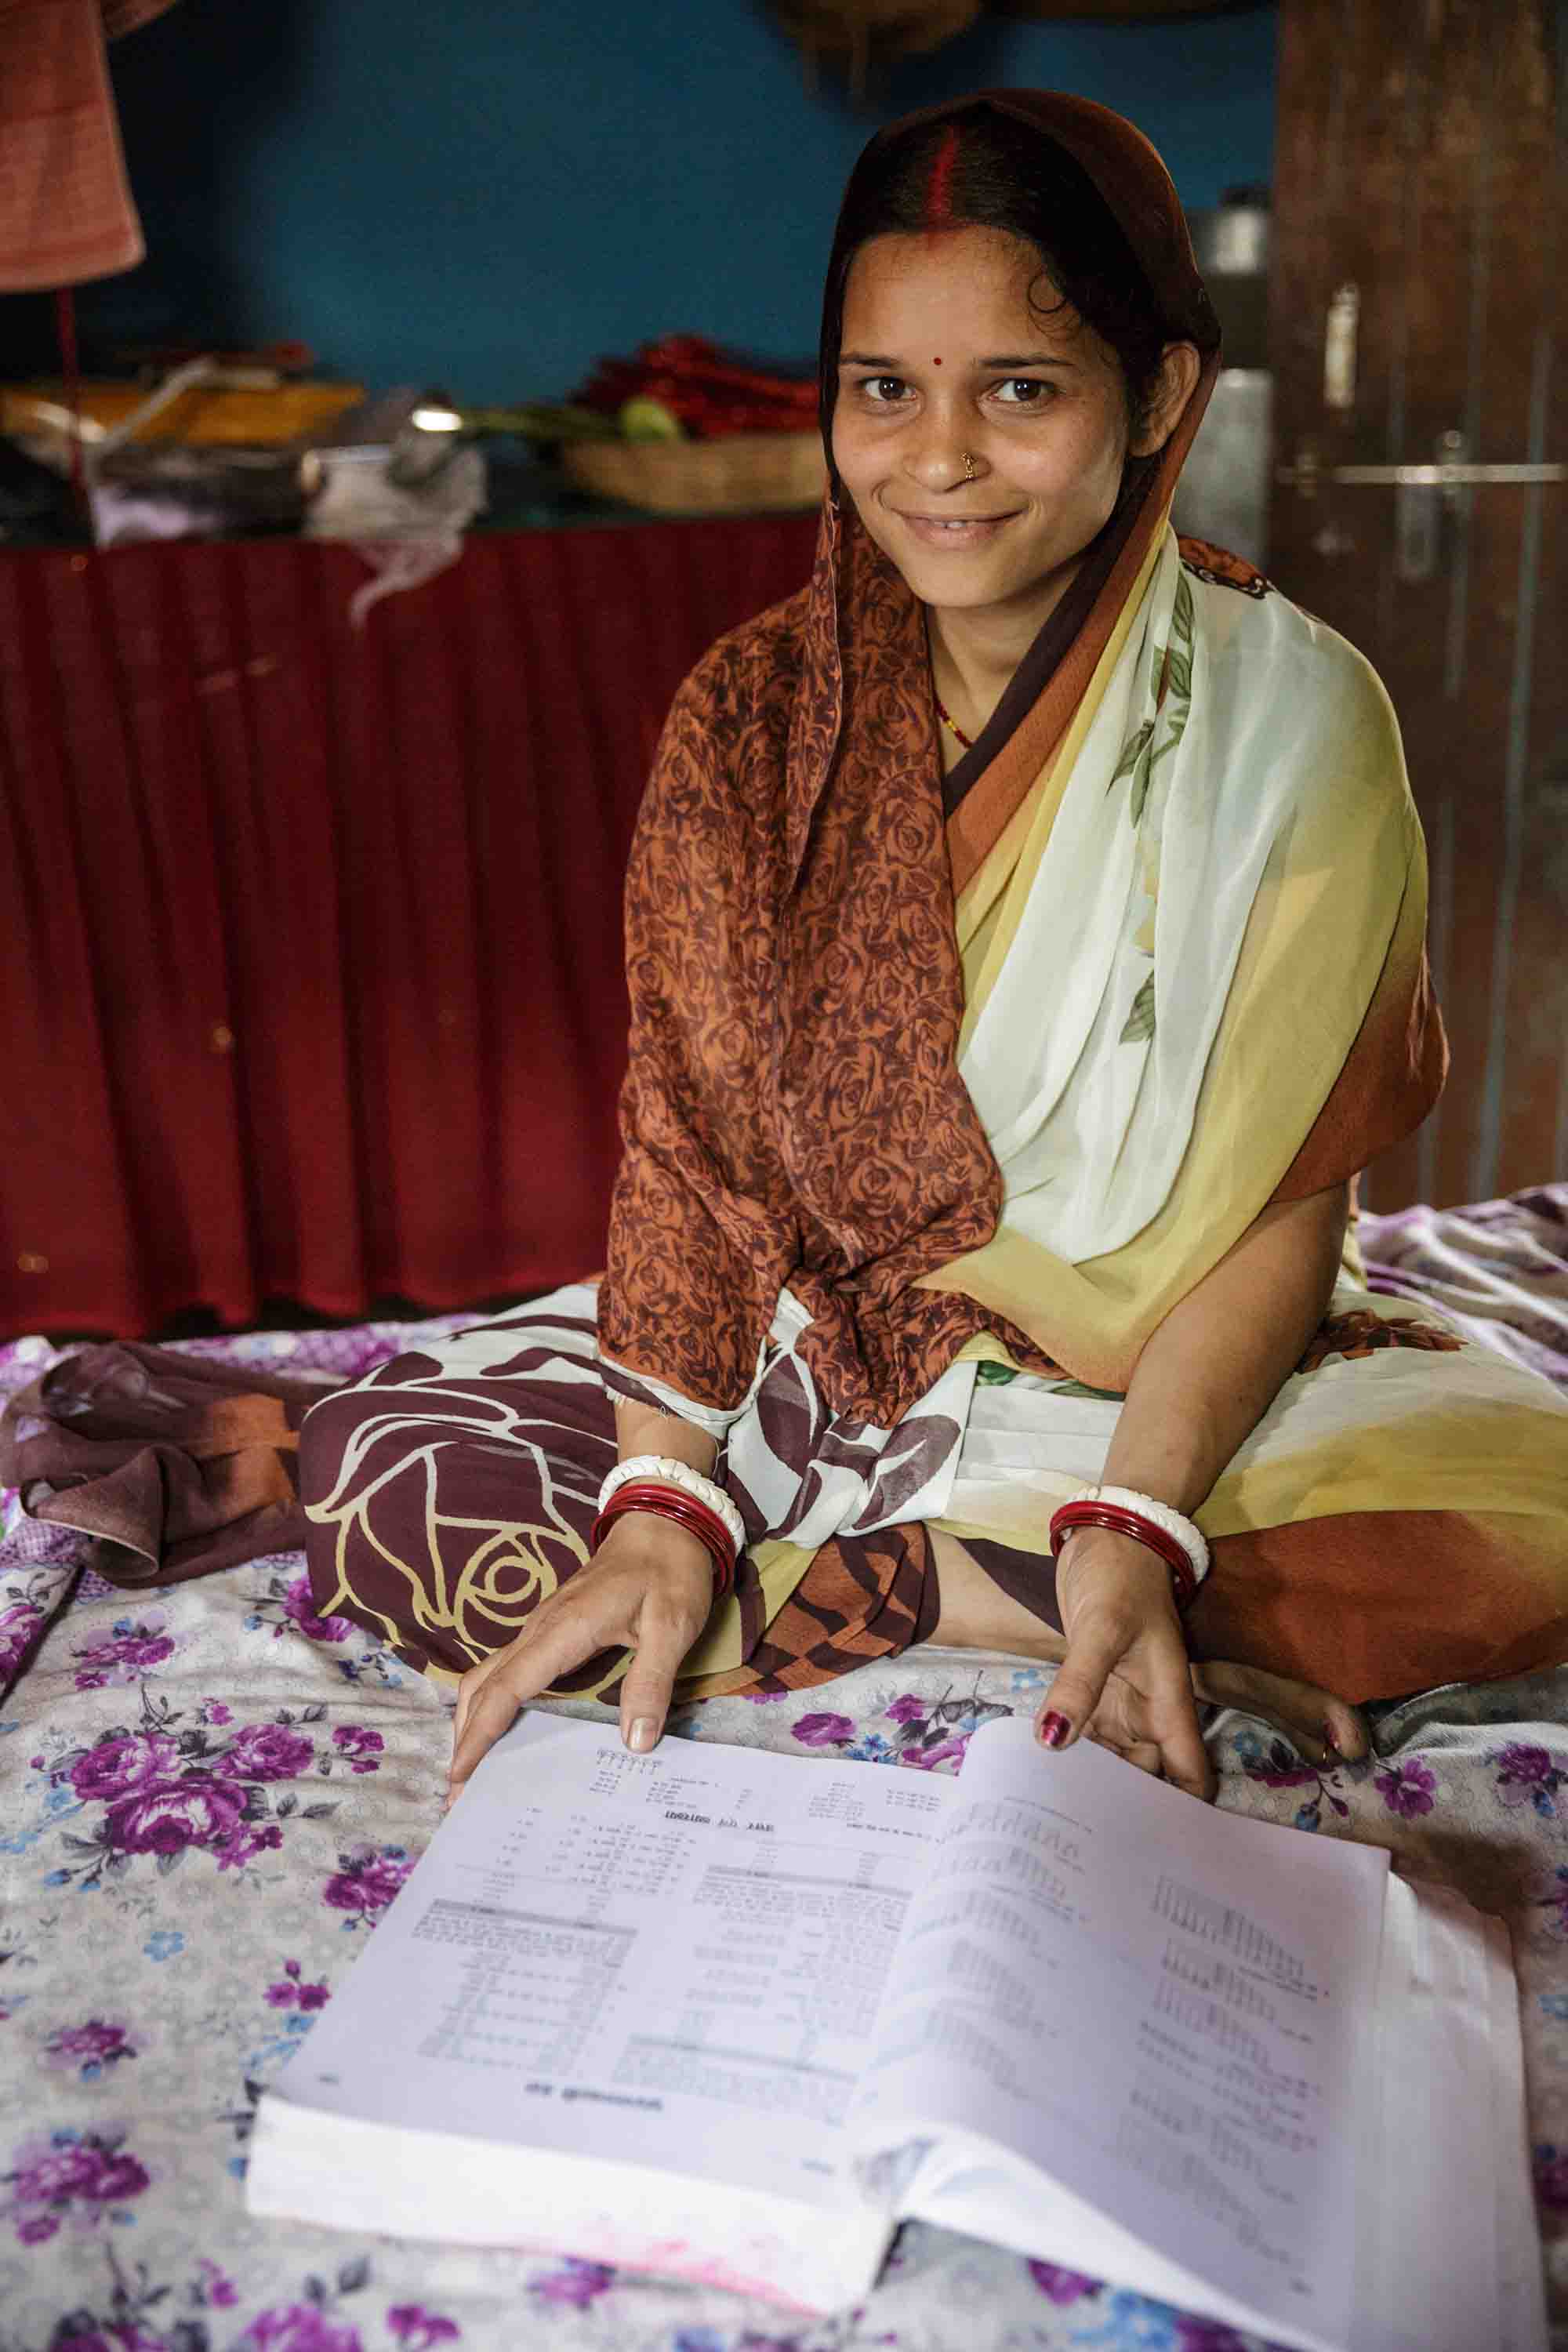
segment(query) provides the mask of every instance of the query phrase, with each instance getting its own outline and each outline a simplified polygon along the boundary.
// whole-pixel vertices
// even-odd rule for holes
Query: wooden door
[[[1420,1135],[1375,1163],[1363,1187],[1366,1203],[1386,1211],[1418,1199],[1451,1205],[1568,1175],[1568,662],[1564,661],[1568,338],[1564,332],[1568,0],[1282,0],[1271,331],[1279,469],[1270,512],[1270,568],[1280,587],[1361,646],[1384,680],[1398,712],[1431,863],[1431,957],[1454,1055],[1447,1093]],[[1432,486],[1384,478],[1395,467],[1459,467]]]

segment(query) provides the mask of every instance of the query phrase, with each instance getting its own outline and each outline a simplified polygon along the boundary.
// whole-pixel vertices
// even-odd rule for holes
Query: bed
[[[348,1622],[314,1615],[300,1554],[275,1555],[132,1601],[86,1566],[77,1540],[23,1518],[8,1496],[0,1564],[0,1668],[11,1680],[0,1716],[0,2352],[508,2352],[536,2344],[549,2352],[1245,2352],[1246,2338],[1085,2277],[910,2224],[866,2303],[813,2324],[730,2295],[526,2252],[458,2251],[250,2221],[240,2190],[254,2107],[364,1943],[437,1822],[450,1703]],[[1500,1684],[1448,1687],[1373,1711],[1376,1755],[1364,1766],[1315,1771],[1264,1727],[1230,1713],[1209,1726],[1224,1808],[1390,1848],[1403,1870],[1446,1879],[1509,1919],[1517,1955],[1537,2190],[1555,2345],[1568,2347],[1568,1671]],[[721,1700],[678,1715],[675,1733],[914,1770],[954,1771],[979,1720],[1036,1705],[1043,1670],[1008,1658],[931,1649],[782,1700]],[[1466,1209],[1364,1219],[1362,1236],[1375,1286],[1425,1299],[1568,1391],[1568,1184]],[[225,1360],[343,1376],[470,1317],[186,1342]],[[42,1339],[0,1346],[0,1395],[23,1387],[54,1359]]]

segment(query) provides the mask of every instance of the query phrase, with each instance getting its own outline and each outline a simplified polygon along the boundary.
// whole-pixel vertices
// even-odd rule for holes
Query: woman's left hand
[[[1190,1664],[1167,1568],[1158,1557],[1129,1537],[1092,1527],[1073,1532],[1058,1559],[1057,1596],[1068,1648],[1043,1705],[1038,1727],[1043,1738],[1055,1717],[1068,1727],[1053,1744],[1063,1748],[1080,1736],[1087,1736],[1205,1801],[1213,1801],[1217,1781],[1198,1726]]]

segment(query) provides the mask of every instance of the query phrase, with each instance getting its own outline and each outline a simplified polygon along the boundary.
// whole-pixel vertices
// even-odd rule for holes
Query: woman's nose
[[[950,425],[933,420],[923,425],[921,436],[906,459],[912,478],[930,490],[942,491],[978,477],[983,468],[981,460],[965,448],[963,427],[957,421]]]

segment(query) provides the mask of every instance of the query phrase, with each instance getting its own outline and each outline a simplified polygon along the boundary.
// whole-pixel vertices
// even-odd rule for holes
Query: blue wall
[[[111,52],[126,146],[151,257],[137,271],[79,290],[88,359],[124,340],[303,338],[327,371],[371,383],[439,382],[467,399],[563,395],[599,355],[669,330],[702,331],[763,353],[805,359],[814,348],[820,279],[840,189],[857,151],[879,122],[956,90],[1009,83],[1076,89],[1130,114],[1155,140],[1188,206],[1212,205],[1228,184],[1268,180],[1272,158],[1275,6],[1142,25],[988,21],[926,59],[886,72],[860,106],[834,85],[808,93],[799,56],[753,0],[184,0]],[[46,303],[15,296],[0,303],[6,367],[50,361]]]

